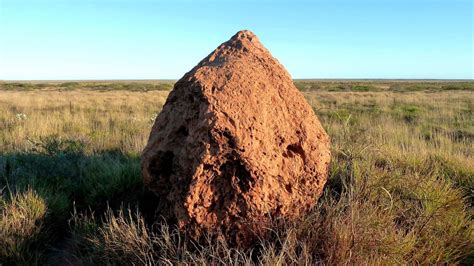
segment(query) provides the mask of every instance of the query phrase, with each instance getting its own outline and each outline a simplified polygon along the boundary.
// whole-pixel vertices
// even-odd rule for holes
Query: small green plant
[[[401,119],[408,124],[413,124],[417,123],[422,111],[419,107],[413,105],[407,104],[396,104],[391,107],[394,108],[394,115],[399,118]]]
[[[76,139],[69,139],[71,138],[63,139],[56,135],[51,136],[42,137],[38,140],[27,139],[32,146],[31,151],[51,156],[58,155],[71,155],[76,154],[76,155],[84,153],[85,144],[84,140]]]

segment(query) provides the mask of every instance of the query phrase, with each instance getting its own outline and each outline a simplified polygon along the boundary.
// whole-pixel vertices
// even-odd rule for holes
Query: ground
[[[154,197],[143,188],[139,166],[140,154],[146,142],[155,117],[161,110],[173,81],[57,82],[0,83],[0,240],[0,264],[72,263],[99,264],[206,263],[260,263],[272,265],[279,263],[368,264],[409,264],[473,263],[474,237],[473,207],[474,199],[474,82],[406,81],[337,81],[299,80],[294,82],[303,93],[331,137],[333,155],[328,183],[323,196],[311,214],[290,225],[276,221],[272,238],[249,250],[235,250],[216,240],[196,244],[174,230],[172,225],[152,223]]]

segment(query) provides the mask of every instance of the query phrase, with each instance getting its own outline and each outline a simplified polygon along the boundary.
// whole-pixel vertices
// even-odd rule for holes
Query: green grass
[[[406,80],[295,80],[294,83],[299,90],[304,91],[318,91],[347,92],[351,91],[358,92],[373,92],[384,91],[403,92],[426,91],[474,91],[474,83],[461,80],[455,81],[417,80],[414,81]],[[78,90],[85,89],[89,90],[108,91],[120,90],[135,91],[152,91],[156,90],[163,91],[170,91],[175,81],[147,80],[142,81],[94,81],[82,82],[70,81],[62,82],[58,81],[44,82],[40,81],[36,82],[18,82],[0,81],[0,90],[11,90],[15,91],[22,90],[40,90],[44,89],[63,90]]]
[[[367,92],[371,91],[373,92],[384,91],[403,92],[426,91],[448,91],[457,90],[474,91],[474,83],[467,81],[438,81],[422,80],[418,81],[402,80],[295,80],[295,85],[302,91],[320,91],[347,92],[351,91],[360,92]]]
[[[164,103],[168,92],[157,89],[142,89],[149,83],[58,82],[38,88],[36,82],[3,86],[0,95],[0,238],[0,264],[58,264],[66,261],[85,264],[131,264],[142,265],[158,263],[177,264],[315,264],[415,264],[474,263],[474,235],[473,211],[474,201],[474,97],[471,83],[429,83],[344,81],[304,82],[305,96],[331,137],[333,154],[329,179],[322,198],[311,213],[292,223],[276,220],[270,238],[249,250],[232,249],[223,242],[210,237],[202,243],[195,243],[169,225],[155,222],[152,215],[157,202],[153,195],[144,189],[140,175],[139,156],[145,144],[154,119]]]
[[[104,91],[126,90],[129,91],[152,91],[156,90],[161,91],[170,91],[173,86],[173,82],[161,81],[132,82],[115,82],[109,81],[111,82],[31,82],[27,83],[15,82],[0,82],[0,90],[26,91],[31,90],[51,89],[56,90],[78,90],[82,89]]]

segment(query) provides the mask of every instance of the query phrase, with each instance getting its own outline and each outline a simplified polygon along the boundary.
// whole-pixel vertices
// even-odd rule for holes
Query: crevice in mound
[[[240,188],[241,192],[245,193],[249,191],[252,185],[252,180],[250,172],[246,168],[241,161],[237,160],[229,160],[220,166],[219,170],[221,171],[220,178],[228,180],[233,184],[235,179],[238,187]]]
[[[173,152],[169,151],[158,151],[156,155],[151,158],[150,162],[149,171],[156,181],[157,185],[159,188],[168,190],[170,186],[170,178],[173,173],[173,162],[174,156]]]
[[[236,221],[240,217],[245,217],[247,214],[247,206],[242,196],[251,189],[253,183],[251,174],[239,159],[232,156],[219,167],[217,175],[210,184],[213,189],[214,193],[212,202],[208,210],[216,215],[218,220],[222,220],[227,214],[229,221]],[[230,207],[236,204],[239,206],[238,211],[231,214],[229,213]]]
[[[189,134],[188,129],[184,126],[180,126],[182,127],[179,127],[176,133],[178,133],[176,134],[180,136],[187,137]]]
[[[303,162],[306,162],[306,157],[305,152],[300,144],[296,143],[295,143],[287,146],[286,150],[283,154],[284,157],[287,158],[292,158],[296,156],[294,155],[298,155],[302,158]]]
[[[224,137],[228,139],[228,143],[230,148],[232,148],[232,149],[236,147],[236,141],[234,137],[230,132],[230,131],[226,129],[225,131],[221,132],[221,133]]]

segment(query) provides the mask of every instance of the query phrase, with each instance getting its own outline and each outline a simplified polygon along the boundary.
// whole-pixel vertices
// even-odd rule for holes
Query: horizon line
[[[449,79],[451,78],[292,78],[293,81],[447,81],[474,82],[474,79],[455,78]],[[0,82],[62,82],[66,81],[73,82],[96,82],[119,81],[127,81],[131,82],[136,81],[163,81],[174,82],[180,80],[178,79],[130,79],[126,78],[122,79],[110,79],[104,78],[106,79],[0,79]]]

